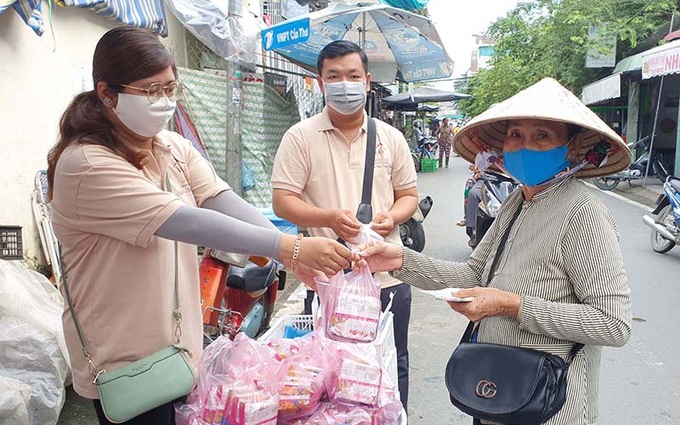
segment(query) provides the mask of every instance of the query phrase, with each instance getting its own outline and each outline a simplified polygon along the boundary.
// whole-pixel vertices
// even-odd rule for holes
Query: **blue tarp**
[[[131,26],[148,29],[164,37],[168,35],[166,12],[162,0],[58,0],[57,5],[65,7],[75,7],[89,9],[102,16]]]
[[[57,5],[64,7],[75,7],[89,9],[100,15],[134,27],[145,28],[165,37],[168,33],[166,13],[162,0],[58,0]],[[11,7],[17,12],[28,26],[33,29],[36,34],[40,36],[44,33],[44,26],[41,7],[43,0],[0,0],[0,14]]]
[[[37,35],[41,36],[44,32],[44,28],[41,8],[42,0],[21,0],[15,1],[9,0],[0,0],[0,14],[11,7],[20,15],[22,19]]]
[[[410,11],[415,10],[419,10],[425,8],[429,0],[381,0],[381,2],[390,6]]]

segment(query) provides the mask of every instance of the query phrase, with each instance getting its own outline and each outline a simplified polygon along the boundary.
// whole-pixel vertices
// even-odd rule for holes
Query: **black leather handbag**
[[[584,345],[574,344],[567,361],[558,356],[537,350],[493,344],[461,341],[460,345],[455,349],[447,364],[445,375],[445,380],[451,402],[460,410],[476,418],[509,425],[536,425],[544,423],[561,409],[566,399],[567,372],[572,359]],[[473,325],[471,321],[464,337],[469,341]]]
[[[573,345],[567,361],[558,356],[537,350],[494,344],[471,342],[475,323],[470,322],[459,345],[454,351],[447,364],[445,374],[445,381],[452,403],[460,410],[478,419],[509,425],[536,425],[544,423],[561,409],[566,399],[567,373],[571,362],[583,345],[579,343]],[[489,274],[491,278],[506,242],[511,228],[522,209],[518,209],[509,224],[501,240]]]

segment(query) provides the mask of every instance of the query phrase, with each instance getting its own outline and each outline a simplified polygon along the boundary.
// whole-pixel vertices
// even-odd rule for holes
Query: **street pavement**
[[[613,192],[600,192],[603,200],[616,219],[621,238],[621,243],[633,297],[633,333],[628,344],[622,348],[604,348],[600,385],[600,425],[680,424],[680,391],[674,381],[680,374],[680,362],[674,361],[680,346],[676,313],[680,300],[680,292],[676,286],[680,284],[680,246],[663,255],[653,252],[649,243],[649,231],[640,218],[653,207],[661,189],[660,182],[649,179],[645,188],[641,182],[623,183]],[[468,321],[454,312],[443,302],[438,302],[414,289],[410,333],[410,384],[409,425],[431,425],[435,424],[470,425],[471,419],[450,405],[443,378],[443,371],[449,356],[457,344]],[[452,158],[450,168],[430,173],[419,173],[419,196],[431,195],[435,204],[424,224],[426,235],[425,253],[434,257],[451,261],[465,261],[471,252],[463,229],[455,224],[463,215],[463,189],[465,181],[470,175],[465,162],[459,158]],[[71,425],[96,424],[96,418],[90,402],[79,397],[69,387],[66,404],[58,423]],[[305,289],[290,277],[286,290],[281,294],[275,318],[301,312]]]

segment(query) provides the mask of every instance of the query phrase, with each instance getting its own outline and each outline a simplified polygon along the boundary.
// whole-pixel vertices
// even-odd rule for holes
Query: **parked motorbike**
[[[651,213],[657,215],[655,219],[647,215],[643,216],[643,222],[652,229],[651,234],[651,245],[653,250],[659,253],[665,253],[671,250],[676,244],[680,244],[680,179],[669,175],[664,183],[663,187],[664,193],[659,196],[656,207]]]
[[[421,253],[425,245],[425,235],[422,223],[430,211],[433,205],[433,201],[430,196],[426,196],[422,199],[421,199],[416,210],[411,218],[399,226],[400,237],[404,246]]]
[[[488,230],[495,219],[502,204],[511,193],[520,186],[514,179],[498,172],[487,170],[481,174],[480,179],[484,180],[481,192],[481,200],[477,209],[476,216],[475,238],[470,245],[474,250]]]
[[[629,148],[633,149],[642,146],[644,151],[642,155],[626,169],[614,175],[600,177],[593,180],[593,183],[602,190],[614,190],[622,181],[627,181],[630,185],[631,181],[644,178],[647,171],[650,158],[650,136],[646,136],[633,144],[628,144]],[[655,176],[664,182],[669,175],[670,163],[666,154],[659,152],[654,152],[652,163],[649,166],[649,176]]]
[[[286,273],[277,262],[271,258],[228,253],[222,251],[206,248],[199,269],[203,316],[204,334],[207,344],[220,335],[225,335],[233,339],[237,333],[242,332],[252,338],[261,334],[269,327],[278,291],[285,288]]]
[[[436,139],[432,138],[422,138],[418,145],[412,152],[412,157],[416,171],[419,172],[421,171],[421,158],[430,158],[434,159],[437,155],[438,143]]]

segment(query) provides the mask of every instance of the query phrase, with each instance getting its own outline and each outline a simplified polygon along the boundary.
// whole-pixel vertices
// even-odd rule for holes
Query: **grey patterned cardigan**
[[[467,262],[457,263],[439,260],[405,249],[402,269],[391,273],[394,277],[422,289],[487,286],[489,270],[500,239],[517,209],[522,209],[510,232],[495,273],[488,286],[522,295],[521,309],[517,318],[502,316],[486,318],[480,322],[478,341],[538,349],[566,357],[574,341],[585,344],[569,370],[567,400],[561,411],[546,423],[552,425],[577,425],[594,423],[598,416],[598,388],[601,346],[623,346],[631,333],[630,322],[631,298],[614,220],[604,205],[584,184],[572,178],[568,178],[535,195],[531,201],[524,203],[521,190],[516,191],[504,203],[496,220]]]

